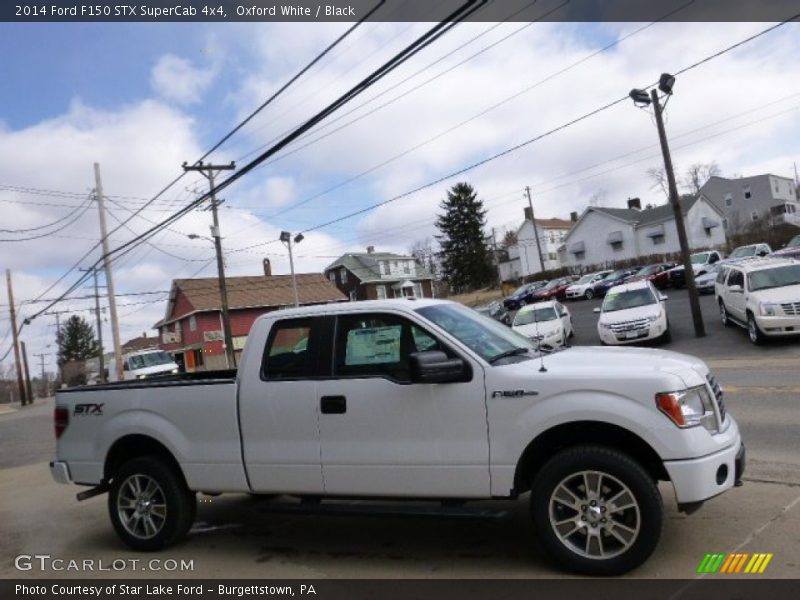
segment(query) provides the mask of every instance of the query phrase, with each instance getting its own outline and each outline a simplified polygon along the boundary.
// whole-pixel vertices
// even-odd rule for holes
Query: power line
[[[6,242],[10,243],[31,241],[44,238],[59,232],[70,226],[83,216],[91,206],[91,202],[87,202],[82,209],[76,209],[70,216],[70,220],[65,223],[60,227],[52,231],[35,235],[22,238],[12,238],[0,239],[0,242]],[[59,223],[65,219],[59,219]],[[35,228],[26,231],[33,231]],[[18,230],[22,232],[27,230]],[[1,231],[10,231],[8,230],[0,230]],[[48,227],[53,224],[52,223],[48,225]]]
[[[46,224],[28,228],[10,229],[0,229],[0,232],[9,233],[24,233],[49,228],[62,222],[68,219],[76,213],[77,213],[79,209],[86,208],[91,202],[91,197],[87,197],[86,201],[82,204],[77,206],[73,211],[55,221]]]

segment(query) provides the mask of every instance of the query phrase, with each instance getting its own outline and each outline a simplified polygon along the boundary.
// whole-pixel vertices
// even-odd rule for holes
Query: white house
[[[785,223],[800,226],[800,203],[795,182],[790,178],[767,174],[731,179],[714,176],[709,179],[700,190],[701,194],[723,212],[723,225],[730,234],[742,231],[748,224],[765,219],[771,226]]]
[[[560,251],[561,261],[568,267],[610,266],[617,262],[654,255],[661,255],[679,252],[679,245],[673,210],[669,204],[640,209],[640,200],[636,198],[628,201],[628,208],[587,207],[568,234]],[[726,236],[722,223],[722,211],[700,195],[682,197],[680,202],[686,225],[689,246],[693,250],[725,246]]]
[[[515,279],[548,270],[557,269],[561,267],[558,251],[571,227],[574,223],[570,221],[556,218],[548,219],[536,219],[536,232],[531,217],[530,209],[526,207],[524,211],[525,219],[516,232],[517,243],[508,247],[508,261],[500,263],[500,275],[503,281]],[[540,262],[536,238],[537,232],[544,265]]]

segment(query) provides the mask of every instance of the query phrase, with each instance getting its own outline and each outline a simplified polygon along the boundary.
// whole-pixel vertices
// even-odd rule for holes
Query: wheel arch
[[[609,447],[626,453],[639,463],[656,480],[669,481],[669,476],[658,453],[649,444],[636,434],[621,426],[599,421],[576,421],[555,426],[541,433],[527,445],[520,458],[515,469],[513,494],[519,494],[528,491],[533,477],[546,462],[559,451],[572,446],[586,444],[594,444]]]
[[[132,459],[147,456],[153,456],[160,459],[178,474],[186,486],[186,479],[178,461],[167,447],[157,440],[147,435],[139,434],[128,434],[115,441],[109,449],[104,464],[103,479],[106,483],[111,480],[124,463]]]

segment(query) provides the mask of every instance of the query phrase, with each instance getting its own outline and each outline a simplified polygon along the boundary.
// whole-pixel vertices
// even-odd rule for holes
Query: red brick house
[[[187,372],[231,368],[236,365],[228,365],[224,349],[220,294],[217,278],[175,279],[172,284],[165,317],[153,326],[159,333],[159,347],[173,355],[177,363]],[[257,317],[265,313],[295,305],[291,275],[227,277],[230,319],[235,356],[238,360],[251,327]],[[347,297],[321,274],[297,274],[298,297],[301,306],[346,301]]]

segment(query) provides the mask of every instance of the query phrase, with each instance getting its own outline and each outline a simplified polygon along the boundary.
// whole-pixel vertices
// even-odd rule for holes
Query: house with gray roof
[[[679,244],[672,206],[666,204],[642,209],[639,198],[628,199],[628,208],[600,207],[590,206],[583,213],[569,232],[560,251],[563,265],[568,267],[611,266],[619,262],[651,256],[661,256],[679,252]],[[726,243],[726,234],[722,223],[723,215],[721,210],[701,195],[686,195],[679,200],[684,217],[689,245],[692,250],[723,247]]]
[[[785,224],[800,226],[800,201],[796,184],[791,178],[768,174],[754,176],[730,179],[716,176],[711,177],[701,188],[700,193],[723,212],[723,225],[729,234],[735,234],[746,230],[749,225],[763,220],[771,226]]]
[[[433,297],[433,278],[430,272],[418,263],[414,257],[384,252],[376,252],[373,246],[369,246],[366,253],[347,253],[338,258],[324,270],[325,276],[352,301],[408,297]]]

